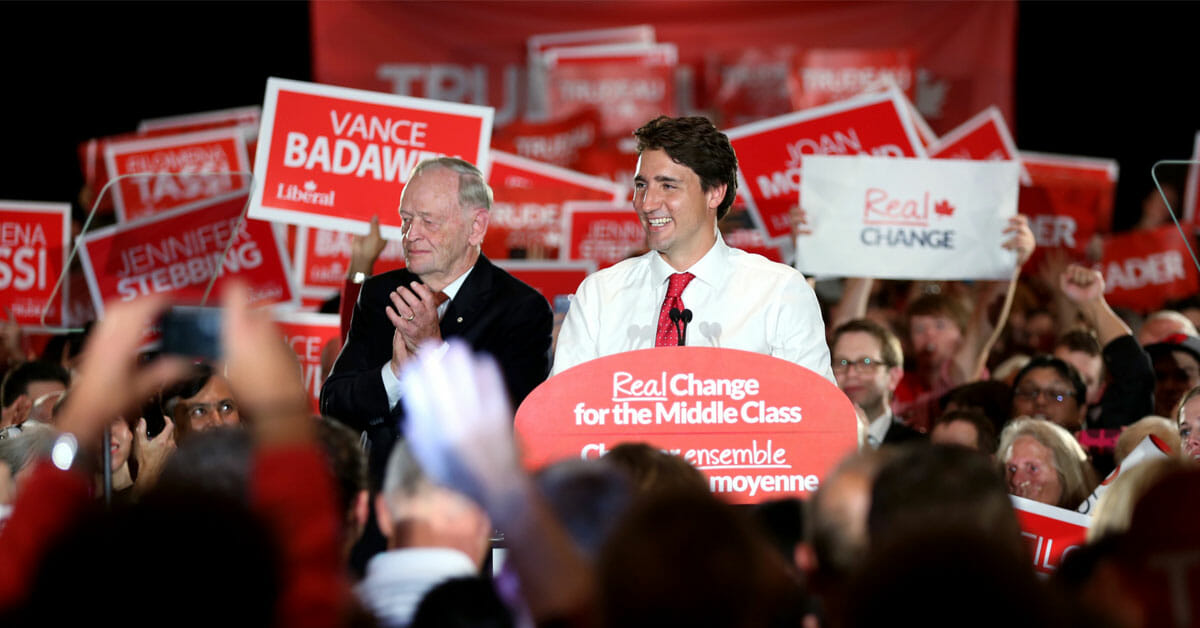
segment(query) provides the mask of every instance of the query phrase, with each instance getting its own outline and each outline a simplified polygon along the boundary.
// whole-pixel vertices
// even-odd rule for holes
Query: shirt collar
[[[454,299],[457,293],[461,288],[465,281],[472,271],[474,267],[473,266],[445,287],[442,291],[450,300]]]
[[[878,449],[884,439],[892,421],[892,417],[891,413],[884,413],[870,422],[868,429],[868,441],[872,447]]]
[[[666,285],[670,276],[678,272],[689,272],[694,275],[695,279],[711,286],[718,285],[725,277],[730,269],[727,259],[730,253],[730,249],[718,231],[714,244],[704,256],[685,271],[677,271],[667,263],[659,253],[651,250],[651,278],[656,286]]]

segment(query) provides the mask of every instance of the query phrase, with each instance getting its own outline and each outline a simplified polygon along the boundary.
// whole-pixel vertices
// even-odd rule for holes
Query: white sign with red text
[[[340,340],[340,316],[336,314],[321,314],[302,312],[277,312],[272,313],[274,320],[283,333],[285,340],[296,354],[299,361],[306,390],[308,391],[314,412],[319,414],[319,395],[326,374],[322,368],[322,353],[327,343]]]
[[[0,201],[0,315],[28,330],[64,325],[62,304],[68,302],[69,282],[64,282],[46,314],[44,325],[41,317],[54,291],[55,285],[67,264],[70,233],[70,204],[15,201]]]
[[[862,96],[841,102],[792,113],[730,129],[726,132],[737,154],[739,162],[739,187],[747,192],[747,208],[758,225],[770,240],[785,238],[790,234],[789,210],[800,202],[801,160],[813,155],[859,155],[896,158],[925,156],[924,147],[919,140],[904,95],[894,88],[885,92]]]
[[[150,294],[169,294],[177,303],[199,304],[213,276],[218,275],[211,297],[218,296],[223,279],[235,277],[249,284],[253,302],[257,305],[297,303],[298,299],[290,284],[287,258],[271,224],[263,221],[246,219],[237,227],[247,199],[244,192],[205,201],[134,221],[97,230],[81,237],[79,252],[97,316],[103,317],[105,302],[128,301]]]
[[[1018,163],[974,161],[812,156],[803,158],[804,176],[801,190],[810,233],[797,238],[796,267],[808,276],[858,276],[897,279],[1002,279],[1010,277],[1016,263],[1015,253],[1002,248],[1008,218],[1017,214]]]
[[[249,189],[249,162],[243,133],[235,128],[220,128],[190,133],[108,143],[103,152],[109,177],[135,175],[120,180],[112,187],[113,203],[118,220],[123,222],[162,212],[205,199]]]
[[[445,156],[459,157],[476,165],[486,176],[494,110],[490,108],[272,78],[268,82],[254,170],[256,183],[249,212],[250,217],[362,234],[368,233],[371,215],[380,215],[382,236],[392,240],[401,238],[400,221],[397,211],[404,184],[420,161]]]
[[[1101,497],[1122,473],[1141,464],[1145,461],[1168,458],[1172,453],[1168,445],[1157,436],[1150,434],[1145,437],[1138,444],[1095,489],[1092,493],[1077,509],[1081,514],[1090,514],[1095,507]]]
[[[1014,495],[1010,496],[1023,537],[1032,554],[1035,571],[1045,574],[1052,574],[1058,569],[1066,555],[1084,545],[1091,517],[1077,512],[1052,506]]]

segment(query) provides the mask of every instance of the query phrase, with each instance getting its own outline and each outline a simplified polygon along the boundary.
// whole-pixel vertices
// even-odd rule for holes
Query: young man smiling
[[[719,234],[716,223],[728,213],[736,195],[737,159],[728,138],[703,117],[670,118],[662,116],[637,129],[639,158],[635,178],[633,205],[646,233],[649,252],[591,275],[580,286],[559,334],[553,374],[604,355],[657,346],[689,345],[741,349],[770,355],[801,364],[834,382],[818,302],[803,276],[797,270],[727,246]]]

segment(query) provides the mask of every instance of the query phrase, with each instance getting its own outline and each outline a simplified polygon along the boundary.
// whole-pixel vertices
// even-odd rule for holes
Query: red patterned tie
[[[675,273],[670,276],[668,289],[661,309],[656,338],[656,347],[671,346],[678,346],[678,335],[675,323],[669,318],[672,307],[682,311],[685,307],[680,297],[686,286],[695,276],[690,273]]]

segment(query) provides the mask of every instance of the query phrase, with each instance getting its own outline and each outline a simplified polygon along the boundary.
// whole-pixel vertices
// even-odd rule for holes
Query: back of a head
[[[497,594],[490,580],[482,577],[468,577],[448,580],[431,589],[422,599],[415,612],[409,628],[509,628],[516,625],[509,611]]]
[[[32,421],[27,421],[19,427],[8,429],[6,437],[0,439],[0,462],[7,464],[12,475],[15,476],[27,466],[42,458],[49,456],[53,444],[58,435],[57,431],[48,425]]]
[[[1088,541],[1093,542],[1106,536],[1123,532],[1129,528],[1135,506],[1144,494],[1163,478],[1174,473],[1194,468],[1192,462],[1176,457],[1145,460],[1129,469],[1124,469],[1101,496],[1092,514],[1091,523],[1088,530]]]
[[[172,453],[152,490],[155,494],[200,493],[220,496],[244,503],[247,498],[253,451],[252,437],[247,431],[232,427],[222,427],[198,433],[184,442]]]
[[[994,433],[999,433],[1010,419],[1012,412],[1012,388],[1003,382],[985,380],[962,385],[950,390],[939,400],[943,410],[958,409],[978,409],[991,421]]]
[[[671,492],[687,490],[709,493],[708,483],[703,474],[681,457],[663,451],[645,443],[622,443],[613,447],[604,455],[603,460],[628,474],[632,481],[636,492],[640,494],[657,491]]]
[[[757,530],[734,510],[711,495],[687,490],[673,493],[663,492],[642,496],[618,525],[602,550],[598,566],[599,589],[604,625],[631,628],[673,625],[722,628],[769,625],[782,617],[794,618],[797,626],[804,607],[801,592],[779,559],[774,556]]]
[[[1143,418],[1129,425],[1121,432],[1114,449],[1114,459],[1118,465],[1148,436],[1153,435],[1163,442],[1172,452],[1180,452],[1180,437],[1178,427],[1167,418],[1153,415]]]
[[[634,495],[632,483],[628,476],[605,461],[568,459],[542,469],[535,478],[537,485],[556,516],[564,525],[575,544],[588,556],[595,557],[612,529],[631,503]]]
[[[339,500],[340,512],[349,513],[353,507],[356,496],[362,491],[367,490],[368,482],[367,461],[360,444],[359,436],[339,422],[326,417],[322,417],[317,423],[317,438],[329,461],[333,475],[339,488]]]
[[[26,394],[30,382],[45,381],[58,381],[65,387],[69,386],[70,376],[66,369],[57,363],[40,360],[22,362],[9,370],[0,383],[0,405],[6,408],[10,407],[21,395]]]
[[[810,517],[808,535],[817,559],[818,574],[823,581],[841,581],[857,568],[866,552],[868,543],[867,528],[867,517],[870,507],[872,486],[880,469],[897,452],[898,448],[888,448],[878,451],[864,451],[852,454],[843,460],[825,479],[809,504]]]

